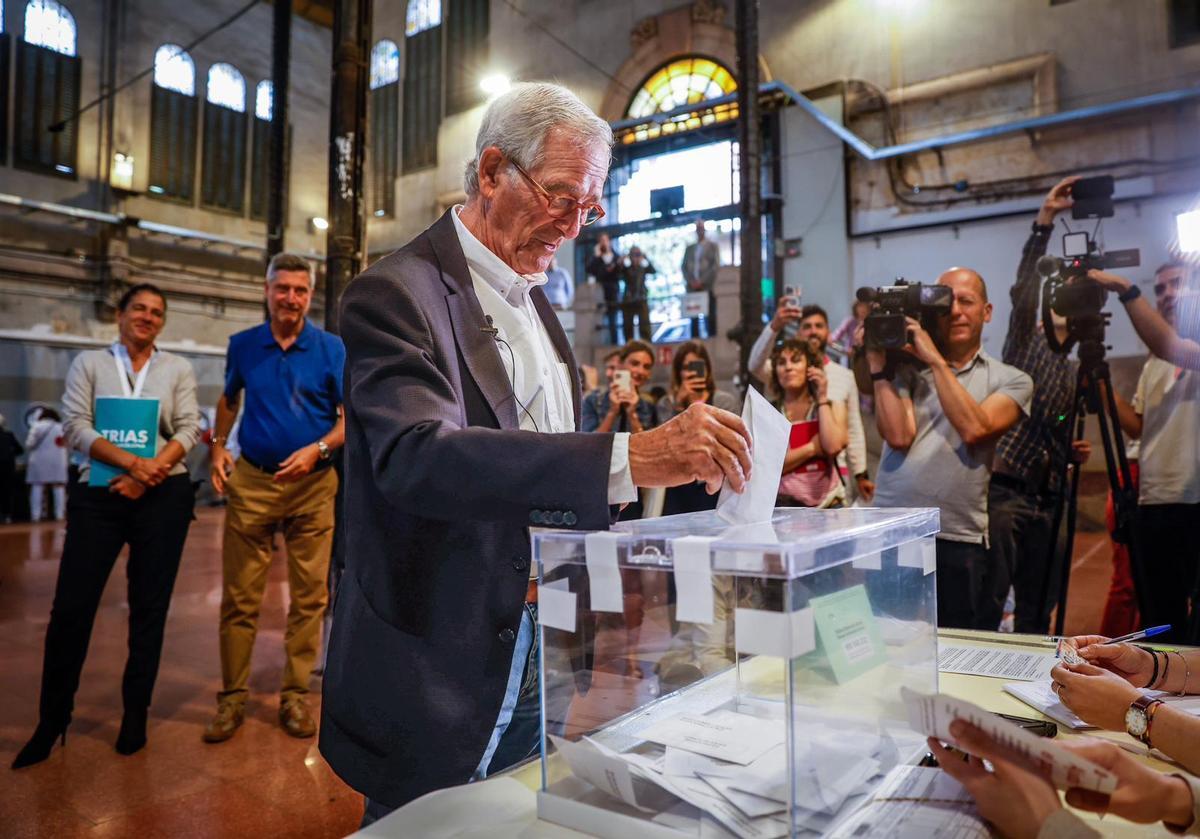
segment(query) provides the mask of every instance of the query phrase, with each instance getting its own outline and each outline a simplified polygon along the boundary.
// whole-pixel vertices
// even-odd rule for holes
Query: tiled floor
[[[353,831],[361,815],[362,798],[336,778],[316,750],[315,741],[290,739],[276,724],[276,690],[282,664],[282,636],[286,606],[286,567],[278,561],[271,572],[252,672],[252,697],[247,721],[231,742],[205,745],[199,735],[214,708],[220,678],[216,638],[220,585],[221,510],[203,509],[191,529],[169,617],[162,666],[151,711],[148,747],[134,756],[122,757],[113,750],[121,713],[120,677],[125,657],[127,613],[123,562],[118,564],[103,598],[65,750],[56,746],[47,762],[15,773],[6,767],[35,727],[42,647],[64,530],[59,524],[0,526],[0,672],[4,673],[0,704],[0,833],[6,837],[337,837]],[[1093,530],[1079,534],[1067,624],[1069,633],[1097,628],[1110,573],[1107,538]],[[1081,500],[1083,527],[1095,521],[1096,495]]]
[[[279,561],[272,568],[254,659],[247,721],[231,741],[215,745],[202,743],[201,730],[214,710],[220,680],[216,633],[220,590],[221,510],[203,509],[191,529],[173,599],[145,749],[126,758],[113,751],[121,714],[120,679],[125,657],[127,611],[123,560],[114,571],[100,608],[65,749],[56,746],[47,762],[15,772],[7,767],[36,724],[42,646],[62,543],[61,524],[0,526],[0,668],[5,686],[0,698],[0,835],[7,837],[338,837],[354,830],[362,813],[362,798],[336,778],[317,752],[315,739],[299,740],[287,736],[277,724],[277,686],[283,662],[282,639],[286,609],[286,567]]]

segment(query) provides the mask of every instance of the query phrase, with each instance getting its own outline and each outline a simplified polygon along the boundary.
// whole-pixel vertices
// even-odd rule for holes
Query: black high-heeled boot
[[[19,769],[42,762],[49,756],[55,740],[59,738],[65,747],[65,734],[68,723],[54,724],[39,722],[32,737],[20,751],[11,765],[11,769]]]
[[[146,730],[148,713],[146,709],[132,710],[127,709],[124,714],[115,747],[117,752],[123,755],[132,755],[144,747],[147,741]]]

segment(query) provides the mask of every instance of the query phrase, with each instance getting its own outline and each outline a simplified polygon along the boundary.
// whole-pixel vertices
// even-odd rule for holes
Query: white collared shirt
[[[545,274],[519,275],[473,236],[457,216],[463,207],[458,204],[451,215],[481,307],[497,331],[497,348],[518,404],[518,419],[521,430],[555,433],[576,431],[572,400],[570,371],[556,350],[530,298],[530,289],[546,282]],[[608,488],[608,504],[618,504],[637,500],[637,491],[630,474],[628,451],[629,437],[628,433],[616,433],[612,449]]]

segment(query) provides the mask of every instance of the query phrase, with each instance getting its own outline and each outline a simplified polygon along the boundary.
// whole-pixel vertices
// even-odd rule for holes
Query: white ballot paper
[[[742,495],[735,493],[726,481],[721,490],[715,512],[731,524],[743,524],[771,519],[791,432],[791,424],[786,417],[753,388],[749,387],[742,414],[742,419],[753,440],[751,476]]]
[[[654,724],[639,732],[639,736],[651,742],[672,746],[732,763],[747,765],[784,741],[785,730],[781,723],[727,710],[719,710],[705,715],[683,714]]]
[[[710,550],[713,537],[687,536],[672,540],[673,572],[677,595],[676,620],[686,622],[712,624],[714,619],[714,610]]]
[[[538,620],[541,625],[574,633],[576,629],[576,594],[569,591],[567,578],[548,583],[540,584],[538,594]]]
[[[1047,771],[1053,783],[1061,789],[1078,788],[1104,793],[1114,792],[1118,779],[1106,769],[1063,748],[1047,738],[1041,738],[971,703],[942,694],[925,695],[901,686],[901,695],[905,702],[910,725],[919,732],[957,746],[949,731],[950,723],[959,718],[982,730],[997,742],[1006,746],[1032,763]]]
[[[576,743],[554,735],[548,735],[557,750],[570,767],[573,774],[583,780],[636,808],[648,812],[654,811],[639,803],[639,797],[635,789],[635,780],[641,785],[645,784],[644,780],[635,777],[631,771],[631,765],[615,753],[586,737]]]
[[[620,613],[624,611],[623,593],[617,554],[619,533],[601,531],[585,534],[585,561],[589,579],[590,605],[593,611],[613,612]]]
[[[961,646],[939,646],[938,665],[939,672],[988,676],[1024,681],[1035,681],[1045,679],[1058,661],[1052,654],[1019,652],[1008,650]]]

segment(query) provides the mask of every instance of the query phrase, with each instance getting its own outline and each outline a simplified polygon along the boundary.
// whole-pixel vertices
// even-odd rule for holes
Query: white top
[[[518,404],[518,419],[521,430],[554,433],[576,432],[572,400],[570,371],[555,349],[530,297],[530,289],[546,282],[545,274],[519,275],[473,236],[457,216],[463,208],[455,206],[452,216],[481,307],[497,331],[498,350]],[[629,439],[628,433],[616,433],[612,449],[608,489],[608,504],[634,502],[638,495],[630,474],[628,453]]]
[[[1200,373],[1178,368],[1166,361],[1152,357],[1144,365],[1132,404],[1135,411],[1143,417],[1143,428],[1140,443],[1139,503],[1147,505],[1158,504],[1200,504]]]
[[[66,484],[68,476],[68,451],[65,445],[63,424],[49,419],[41,419],[33,423],[24,444],[28,452],[26,471],[26,482],[32,484]]]

